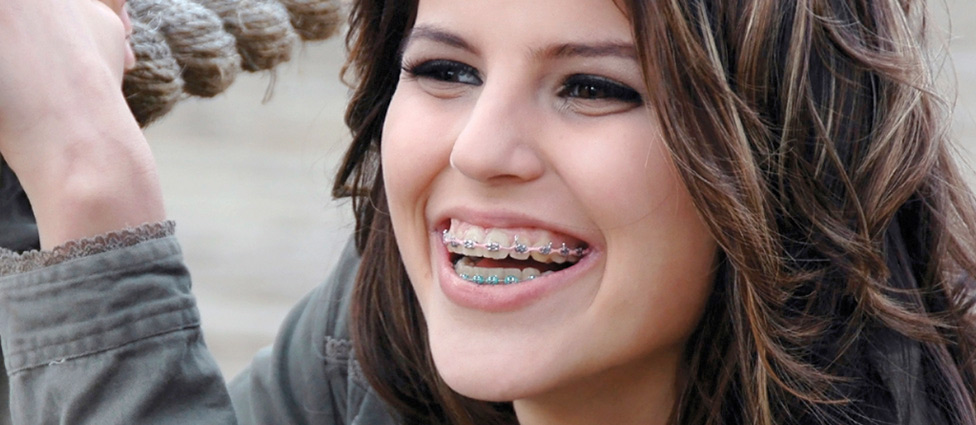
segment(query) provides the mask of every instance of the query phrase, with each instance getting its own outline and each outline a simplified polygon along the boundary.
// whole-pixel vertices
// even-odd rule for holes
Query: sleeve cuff
[[[81,256],[68,261],[64,256],[60,257],[62,262],[39,269],[0,277],[0,341],[8,374],[107,351],[148,338],[199,326],[199,315],[190,290],[190,279],[182,259],[182,253],[174,236],[135,242],[145,237],[120,235],[96,243],[104,252],[97,254],[67,248]],[[135,243],[129,247],[109,250],[110,246],[118,246]]]
[[[0,276],[23,273],[62,263],[71,260],[114,250],[133,246],[146,241],[171,236],[175,233],[175,221],[164,221],[163,222],[147,223],[140,226],[124,229],[100,235],[67,242],[48,251],[33,250],[20,254],[8,249],[0,248]]]

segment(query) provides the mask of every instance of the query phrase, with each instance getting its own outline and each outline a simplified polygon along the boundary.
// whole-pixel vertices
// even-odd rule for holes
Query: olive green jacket
[[[67,245],[52,252],[16,254],[36,243],[36,229],[26,199],[7,175],[0,183],[0,201],[0,245],[14,249],[0,252],[0,340],[7,380],[0,379],[0,390],[9,393],[9,405],[0,401],[0,424],[270,424],[348,424],[379,425],[396,423],[366,382],[352,352],[348,330],[350,293],[359,260],[351,243],[346,247],[332,275],[294,307],[279,331],[274,345],[257,353],[251,365],[227,386],[204,342],[190,280],[171,223],[157,223]]]

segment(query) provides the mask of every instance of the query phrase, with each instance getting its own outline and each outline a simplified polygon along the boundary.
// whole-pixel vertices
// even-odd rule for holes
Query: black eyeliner
[[[611,100],[617,100],[630,103],[638,104],[643,102],[642,96],[634,89],[624,84],[610,78],[588,74],[573,74],[567,78],[563,84],[563,90],[561,90],[560,95],[570,97],[567,92],[569,87],[576,87],[587,86],[600,89],[606,92],[606,96],[598,99]],[[579,97],[582,99],[591,99],[593,98]]]
[[[461,62],[443,59],[434,59],[432,60],[420,61],[420,63],[404,62],[400,65],[402,70],[415,78],[428,78],[439,81],[448,82],[454,82],[464,84],[476,84],[480,85],[482,81],[477,69]],[[461,81],[465,75],[474,78],[476,82],[469,82]]]

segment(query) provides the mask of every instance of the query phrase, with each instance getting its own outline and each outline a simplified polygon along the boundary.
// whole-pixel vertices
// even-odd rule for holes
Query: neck
[[[678,357],[667,361],[651,362],[644,360],[612,369],[583,379],[562,389],[534,397],[515,401],[514,406],[520,425],[563,425],[611,423],[621,425],[635,424],[648,425],[664,425],[668,423],[678,395]]]

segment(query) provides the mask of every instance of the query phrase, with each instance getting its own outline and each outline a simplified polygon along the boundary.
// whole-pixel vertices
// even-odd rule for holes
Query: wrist
[[[94,114],[95,119],[85,120],[70,118],[55,124],[46,123],[31,135],[32,140],[19,144],[36,148],[36,152],[23,152],[15,158],[8,158],[12,169],[17,173],[32,205],[37,221],[42,248],[48,249],[72,240],[165,219],[160,187],[152,155],[141,131],[126,109],[125,114]]]

